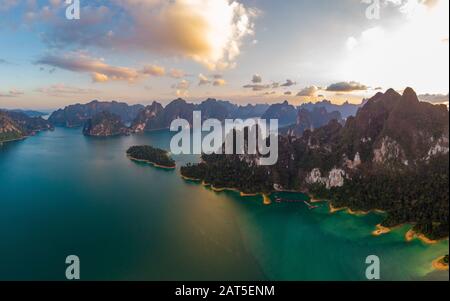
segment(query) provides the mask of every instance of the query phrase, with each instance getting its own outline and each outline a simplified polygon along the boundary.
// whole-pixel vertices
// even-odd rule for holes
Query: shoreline
[[[151,161],[142,159],[138,159],[133,157],[129,155],[126,156],[130,159],[130,160],[138,162],[147,163],[153,166],[154,167],[164,169],[172,170],[176,169],[176,165],[174,166],[167,166],[161,165]]]
[[[375,229],[372,233],[373,236],[379,236],[390,233],[394,228],[385,227],[380,224],[379,224],[377,225],[376,226],[376,231]]]
[[[181,175],[181,177],[183,180],[196,182],[200,182],[203,180],[192,178],[191,178]]]
[[[203,186],[206,187],[210,187],[210,189],[214,192],[219,193],[227,191],[238,193],[239,193],[240,197],[256,197],[261,196],[263,199],[263,204],[266,205],[270,205],[272,204],[272,200],[270,198],[270,194],[259,192],[261,193],[246,193],[239,190],[235,188],[223,187],[225,188],[218,188],[213,185],[199,179],[192,178],[181,175],[181,178],[186,181],[191,181],[199,183]]]
[[[386,212],[382,210],[378,209],[374,209],[367,211],[358,210],[354,210],[348,207],[334,207],[331,201],[319,199],[308,193],[309,192],[301,191],[275,190],[275,193],[280,192],[300,193],[306,195],[310,198],[310,203],[319,203],[328,202],[329,208],[329,213],[332,214],[342,211],[344,211],[348,214],[355,216],[365,216],[371,213],[385,214]],[[239,193],[241,197],[250,197],[263,196],[263,203],[266,205],[271,205],[272,203],[270,196],[273,193],[245,193],[234,188],[217,188],[210,184],[208,184],[203,181],[199,179],[191,178],[180,175],[184,180],[189,181],[202,182],[201,184],[206,187],[209,186],[213,191],[218,193],[226,191],[230,191]],[[427,244],[436,244],[445,239],[443,239],[438,241],[427,238],[424,234],[419,234],[415,232],[412,229],[407,232],[405,236],[405,240],[409,242],[416,238]],[[385,227],[378,223],[375,230],[371,232],[373,236],[379,236],[390,233],[397,228],[401,227],[403,225],[399,225],[394,227]]]
[[[342,211],[347,209],[346,207],[342,207],[338,208],[333,206],[332,202],[329,202],[329,213],[332,214],[336,213],[340,211]]]
[[[440,241],[436,240],[433,240],[428,238],[423,234],[418,233],[416,232],[412,229],[410,229],[405,235],[405,240],[408,242],[410,242],[414,240],[415,239],[417,239],[421,241],[426,244],[431,245],[436,244]]]
[[[270,198],[270,194],[262,193],[246,193],[234,188],[217,188],[212,185],[208,185],[213,191],[219,193],[227,191],[239,193],[240,197],[256,197],[261,196],[263,199],[263,204],[266,205],[271,205],[272,203],[271,199]]]
[[[432,266],[435,270],[442,271],[447,271],[449,270],[449,266],[443,262],[443,260],[445,257],[446,256],[442,256],[436,259],[432,262]]]
[[[21,141],[25,140],[30,137],[32,136],[24,136],[24,137],[13,139],[6,140],[2,141],[0,141],[0,145],[12,142]]]

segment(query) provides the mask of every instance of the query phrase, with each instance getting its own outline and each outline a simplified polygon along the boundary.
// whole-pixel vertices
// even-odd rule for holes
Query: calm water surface
[[[103,139],[86,138],[76,129],[57,129],[53,132],[45,132],[29,139],[0,146],[0,280],[64,280],[66,256],[74,254],[81,258],[81,279],[88,280],[365,280],[365,258],[372,254],[380,256],[382,278],[386,280],[448,279],[448,273],[432,272],[431,263],[433,259],[448,253],[448,241],[429,246],[417,241],[409,243],[404,241],[405,227],[385,236],[376,238],[370,235],[375,226],[383,217],[374,213],[364,217],[351,216],[343,212],[330,215],[324,203],[320,209],[310,210],[302,203],[275,203],[270,206],[264,206],[260,197],[243,198],[232,192],[216,193],[197,184],[183,181],[178,171],[167,171],[132,162],[126,158],[125,152],[130,145],[148,144],[168,150],[171,135],[167,132]],[[198,158],[179,155],[176,159],[179,166]],[[284,195],[290,199],[303,199],[303,195]]]

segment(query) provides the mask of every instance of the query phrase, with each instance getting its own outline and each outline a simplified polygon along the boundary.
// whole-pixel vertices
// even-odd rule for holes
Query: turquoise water
[[[383,216],[373,214],[362,217],[349,215],[344,212],[329,214],[324,203],[320,209],[310,210],[302,203],[275,203],[265,207],[259,197],[241,197],[235,192],[216,193],[200,185],[183,181],[177,171],[162,170],[128,160],[125,152],[130,145],[147,144],[168,149],[171,133],[158,132],[141,135],[103,139],[87,138],[81,135],[80,129],[57,129],[53,132],[44,132],[25,140],[0,146],[0,280],[63,280],[65,276],[65,257],[73,254],[79,256],[81,263],[81,278],[85,280],[365,280],[366,256],[377,255],[381,260],[381,277],[385,280],[448,279],[448,272],[432,272],[431,263],[433,259],[448,253],[448,241],[430,246],[418,241],[404,242],[405,227],[382,237],[372,237],[371,232]],[[174,157],[180,165],[197,159],[189,156]],[[302,195],[284,195],[291,200]]]

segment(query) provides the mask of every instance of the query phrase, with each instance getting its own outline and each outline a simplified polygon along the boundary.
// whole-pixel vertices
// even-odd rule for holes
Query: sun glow
[[[403,17],[402,23],[392,29],[379,26],[375,26],[366,30],[358,37],[350,37],[347,41],[348,56],[341,67],[343,78],[351,79],[356,78],[361,81],[374,86],[392,87],[401,88],[407,86],[414,86],[419,92],[448,93],[449,71],[449,1],[443,0],[428,6],[417,1],[409,1],[401,10]]]

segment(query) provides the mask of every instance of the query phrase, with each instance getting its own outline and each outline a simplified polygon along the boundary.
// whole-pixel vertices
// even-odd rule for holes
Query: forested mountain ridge
[[[79,104],[71,105],[53,112],[49,118],[49,122],[56,126],[73,127],[80,127],[84,126],[85,122],[97,114],[103,112],[108,112],[119,116],[124,123],[128,123],[134,120],[142,109],[145,107],[141,105],[127,105],[129,104],[114,101],[110,102],[102,102],[95,100],[85,104]]]
[[[192,124],[193,111],[200,111],[202,114],[202,120],[211,119],[217,119],[223,122],[225,119],[246,118],[256,118],[262,116],[269,106],[267,105],[258,105],[238,106],[227,101],[218,100],[210,98],[199,104],[189,103],[180,98],[173,101],[164,107],[158,103],[154,103],[141,111],[131,125],[133,132],[139,132],[163,129],[168,129],[172,121],[178,118],[183,118]]]
[[[416,94],[410,87],[401,95],[391,89],[384,93],[379,93],[369,100],[358,112],[355,117],[350,117],[344,126],[333,119],[328,125],[313,131],[307,129],[301,138],[285,136],[279,136],[279,158],[276,165],[267,167],[257,165],[253,159],[248,156],[236,155],[225,156],[203,155],[203,162],[198,165],[188,165],[182,169],[182,174],[187,177],[204,180],[216,187],[233,187],[248,193],[261,192],[269,193],[280,189],[306,191],[317,197],[328,199],[338,207],[349,207],[355,210],[366,210],[379,209],[388,212],[384,225],[393,226],[404,223],[416,223],[416,230],[434,239],[448,236],[448,197],[449,115],[446,106],[435,106],[419,101]]]

